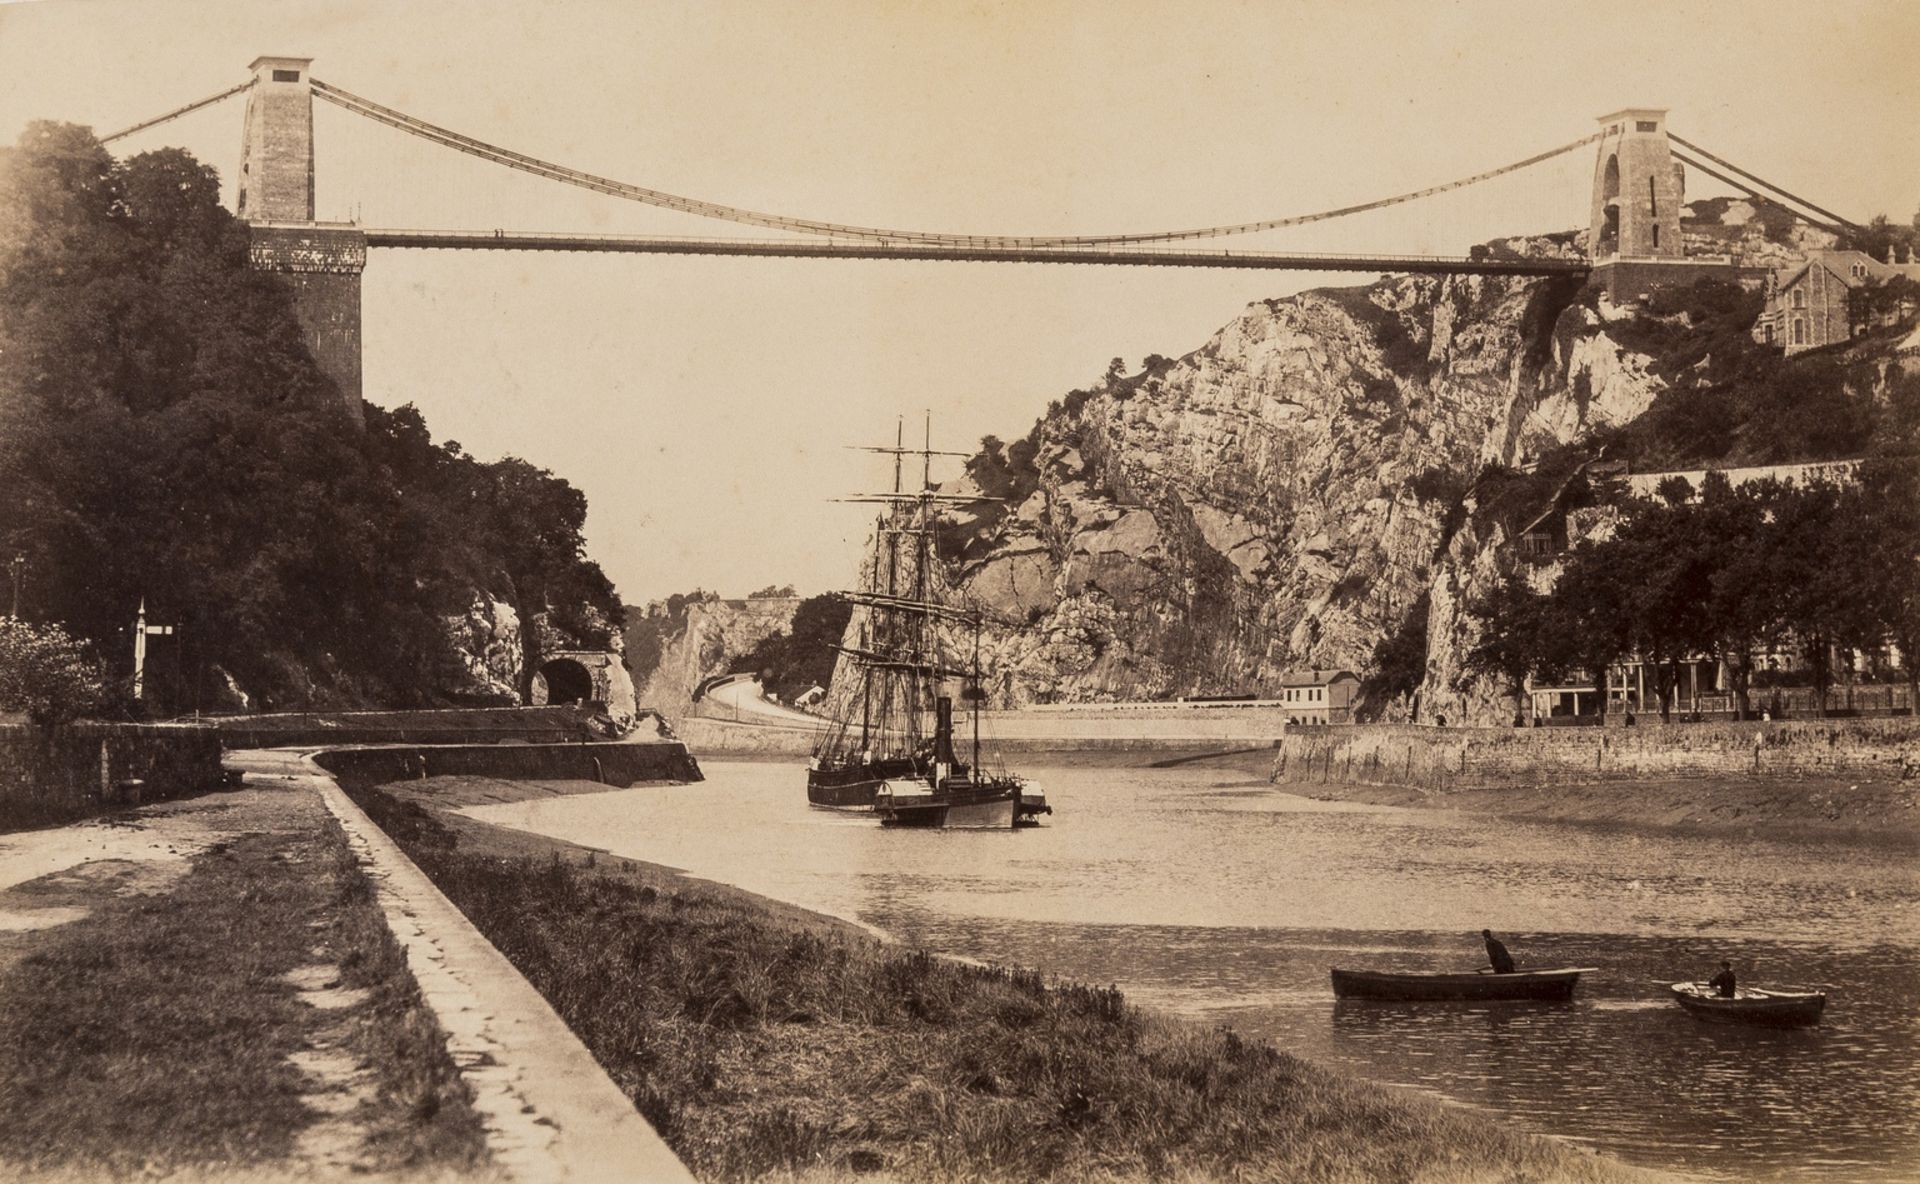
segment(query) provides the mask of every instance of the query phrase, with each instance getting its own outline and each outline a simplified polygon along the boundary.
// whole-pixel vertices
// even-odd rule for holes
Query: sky
[[[0,143],[41,117],[117,130],[244,80],[256,55],[311,56],[316,78],[486,142],[681,195],[821,220],[975,233],[1097,233],[1206,226],[1312,212],[1447,182],[1575,140],[1622,106],[1668,107],[1675,133],[1846,216],[1912,218],[1920,204],[1920,2],[1579,3],[1052,0],[961,3],[926,0],[436,3],[44,0],[0,4]],[[1254,301],[1367,277],[1295,273],[957,263],[375,250],[364,277],[364,395],[379,405],[417,404],[436,433],[485,459],[515,454],[564,476],[589,496],[588,547],[631,604],[700,586],[734,596],[774,583],[814,593],[851,582],[869,509],[831,499],[876,487],[884,470],[847,446],[889,441],[897,419],[931,415],[936,446],[968,450],[986,433],[1018,438],[1052,399],[1096,381],[1111,359],[1187,353]],[[638,206],[488,165],[316,102],[317,216],[375,227],[546,230],[765,237],[769,232]],[[1594,161],[1586,148],[1505,180],[1379,214],[1210,246],[1453,254],[1494,236],[1583,226]],[[186,147],[230,181],[239,159],[243,96],[115,144],[125,152]],[[1726,191],[1694,176],[1689,197]]]

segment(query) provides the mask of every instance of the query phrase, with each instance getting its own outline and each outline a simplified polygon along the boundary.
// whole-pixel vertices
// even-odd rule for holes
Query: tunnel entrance
[[[550,704],[568,704],[588,701],[594,697],[594,682],[591,674],[583,664],[571,658],[559,658],[548,662],[541,667],[540,673],[546,684],[546,702]]]

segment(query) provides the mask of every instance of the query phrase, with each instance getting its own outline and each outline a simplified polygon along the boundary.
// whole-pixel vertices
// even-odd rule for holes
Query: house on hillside
[[[1313,670],[1308,672],[1291,672],[1283,675],[1280,699],[1289,724],[1349,724],[1354,722],[1353,705],[1358,695],[1360,678],[1348,670]]]
[[[1865,286],[1901,277],[1920,282],[1920,263],[1911,252],[1905,263],[1895,263],[1891,248],[1885,263],[1857,250],[1814,251],[1803,264],[1773,272],[1768,276],[1766,304],[1751,333],[1755,342],[1781,346],[1787,355],[1844,341],[1868,327],[1855,295]]]

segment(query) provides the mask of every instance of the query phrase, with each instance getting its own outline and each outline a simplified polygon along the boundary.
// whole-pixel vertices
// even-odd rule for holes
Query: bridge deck
[[[368,247],[426,249],[569,251],[814,258],[844,258],[1286,270],[1503,275],[1585,275],[1593,266],[1585,259],[1265,252],[1261,251],[1209,251],[1131,246],[1113,247],[1035,247],[831,239],[763,239],[589,235],[543,232],[370,229],[364,232]]]

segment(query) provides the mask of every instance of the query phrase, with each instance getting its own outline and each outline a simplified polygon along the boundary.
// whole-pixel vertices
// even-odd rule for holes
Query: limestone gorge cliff
[[[1498,576],[1506,529],[1475,514],[1475,477],[1491,464],[1513,466],[1596,425],[1629,421],[1647,407],[1660,385],[1641,358],[1609,338],[1605,302],[1576,303],[1581,284],[1566,279],[1389,277],[1367,287],[1321,290],[1255,304],[1189,356],[1104,382],[1057,405],[1035,426],[1033,474],[1001,505],[956,518],[949,576],[958,595],[982,608],[993,622],[982,645],[990,697],[1003,705],[1198,694],[1274,693],[1288,670],[1369,668],[1376,643],[1427,613],[1427,674],[1417,697],[1423,717],[1490,718],[1500,696],[1460,674],[1460,656],[1471,643],[1462,603]],[[977,462],[962,490],[993,484]],[[1410,710],[1406,700],[1382,705],[1390,717]]]
[[[754,598],[695,600],[671,615],[659,607],[629,623],[627,646],[630,652],[651,651],[650,664],[637,669],[639,701],[675,720],[693,711],[693,695],[703,681],[732,669],[735,660],[750,653],[760,641],[790,626],[800,601],[792,595]],[[643,631],[658,639],[649,643],[639,639]]]

